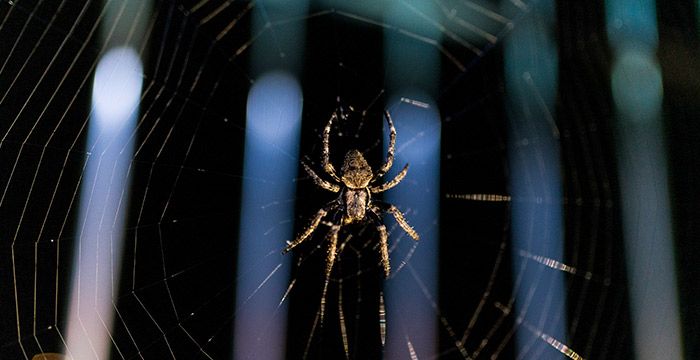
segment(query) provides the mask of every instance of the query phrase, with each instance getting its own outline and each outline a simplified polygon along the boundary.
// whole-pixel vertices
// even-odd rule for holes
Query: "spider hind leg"
[[[391,204],[381,204],[384,205],[380,208],[379,206],[375,205],[376,211],[382,210],[392,214],[399,225],[408,235],[416,241],[420,239],[419,235],[407,221],[399,209],[395,206]]]
[[[381,259],[381,263],[383,268],[385,277],[388,278],[390,274],[390,263],[388,247],[388,234],[385,225],[381,221],[381,213],[380,209],[376,206],[369,207],[373,216],[369,217],[375,222],[377,226],[376,228],[379,234],[379,247]]]
[[[337,248],[338,234],[342,225],[332,224],[330,230],[327,235],[329,242],[329,246],[327,251],[326,262],[325,274],[320,307],[320,318],[321,322],[323,321],[325,312],[325,308],[327,292],[328,287],[330,280],[330,278],[337,254]]]
[[[380,247],[381,261],[384,271],[384,275],[388,278],[390,274],[390,264],[388,248],[388,238],[387,231],[385,225],[379,225],[377,227],[379,234],[379,243]]]

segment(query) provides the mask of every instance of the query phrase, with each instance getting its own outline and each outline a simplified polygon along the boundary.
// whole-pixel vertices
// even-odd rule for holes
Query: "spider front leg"
[[[393,179],[390,181],[381,185],[377,186],[370,187],[370,192],[373,193],[377,193],[385,191],[392,188],[401,182],[405,176],[406,176],[409,165],[407,163],[398,175]]]
[[[329,146],[329,139],[330,135],[331,127],[333,120],[337,118],[337,114],[335,111],[331,116],[323,131],[323,147],[322,164],[325,171],[336,181],[341,182],[335,171],[334,167],[330,161]]]
[[[390,128],[390,136],[386,162],[379,168],[375,176],[375,180],[382,176],[391,168],[393,164],[395,148],[396,136],[396,130],[389,112],[385,110],[384,113],[388,124]]]
[[[333,192],[340,192],[340,186],[327,181],[323,179],[314,172],[309,166],[302,162],[302,164],[305,170],[312,178],[315,184],[324,189]]]

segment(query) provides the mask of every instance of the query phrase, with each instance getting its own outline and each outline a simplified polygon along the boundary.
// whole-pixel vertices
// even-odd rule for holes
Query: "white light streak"
[[[142,81],[142,66],[138,56],[132,48],[113,48],[103,56],[96,71],[93,87],[93,116],[90,122],[88,141],[88,157],[81,190],[81,203],[74,257],[74,265],[67,335],[67,353],[74,359],[109,358],[111,342],[110,338],[113,316],[113,307],[118,294],[124,225],[124,213],[127,208],[129,178],[127,172],[129,162],[132,156],[132,137],[138,110]]]
[[[128,119],[137,107],[141,95],[142,73],[142,66],[138,55],[131,47],[121,47],[112,49],[104,55],[100,61],[96,70],[92,94],[94,110],[94,121],[98,122],[101,127],[119,128]]]

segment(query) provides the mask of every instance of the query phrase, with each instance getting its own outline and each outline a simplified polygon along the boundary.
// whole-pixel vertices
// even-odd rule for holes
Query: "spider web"
[[[514,201],[531,202],[537,199],[514,199],[509,193],[507,94],[503,70],[504,44],[537,9],[533,1],[435,1],[436,15],[423,14],[407,1],[396,2],[414,12],[415,20],[437,27],[444,41],[438,42],[374,15],[333,2],[313,2],[307,15],[271,20],[266,32],[251,32],[251,14],[264,2],[200,1],[158,2],[147,21],[142,54],[148,54],[134,156],[130,160],[132,183],[118,296],[114,297],[115,325],[110,333],[113,359],[231,358],[234,320],[251,302],[235,307],[236,284],[253,274],[235,274],[247,93],[254,79],[248,54],[251,44],[284,31],[287,23],[307,24],[303,78],[304,100],[301,157],[319,171],[323,125],[339,103],[367,113],[333,127],[333,163],[339,164],[346,148],[362,149],[375,169],[384,156],[381,113],[387,102],[382,61],[382,31],[389,31],[440,52],[442,68],[436,96],[442,123],[440,191],[440,216],[433,221],[440,234],[439,291],[413,294],[430,300],[438,326],[438,351],[429,358],[455,359],[560,357],[606,359],[631,358],[631,340],[613,158],[610,95],[585,88],[606,89],[608,60],[601,5],[561,3],[557,14],[561,74],[557,106],[545,110],[555,115],[561,149],[565,250],[564,258],[550,258],[512,245],[510,210]],[[65,345],[66,315],[80,187],[89,153],[85,148],[90,105],[90,81],[102,49],[97,40],[97,26],[106,7],[101,1],[0,1],[0,136],[0,212],[0,319],[0,358],[26,359],[43,352],[61,352]],[[319,322],[325,256],[324,227],[295,252],[288,292],[278,301],[289,308],[287,351],[288,358],[381,358],[383,286],[373,226],[349,225],[339,236],[342,250],[327,293],[325,321]],[[552,338],[536,325],[516,319],[514,284],[525,269],[520,265],[565,275],[567,338]],[[280,226],[291,222],[299,232],[311,215],[333,197],[319,190],[300,168],[295,198],[280,198],[268,207],[295,202],[295,217],[278,219]],[[411,255],[420,244],[407,239],[393,221],[388,221],[393,272],[411,272]],[[517,355],[514,336],[520,328],[529,331],[530,351]],[[280,276],[275,268],[260,268],[264,279]],[[268,255],[276,257],[289,239],[281,239]],[[421,191],[409,176],[400,186]],[[401,106],[420,106],[420,99],[407,99]],[[408,356],[415,356],[408,337],[405,346]],[[403,209],[409,222],[415,209]],[[261,234],[274,234],[275,229],[260,229]],[[420,273],[410,276],[420,286]],[[253,300],[257,288],[246,295]]]

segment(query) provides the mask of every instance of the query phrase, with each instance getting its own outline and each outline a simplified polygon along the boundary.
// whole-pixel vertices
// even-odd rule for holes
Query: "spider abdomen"
[[[344,199],[346,210],[347,222],[351,222],[364,219],[368,201],[368,194],[366,189],[362,189],[358,190],[348,189],[344,195]]]

